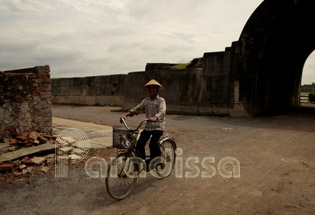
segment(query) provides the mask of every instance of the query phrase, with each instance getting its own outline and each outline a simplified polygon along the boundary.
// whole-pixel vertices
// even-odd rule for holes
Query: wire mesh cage
[[[113,147],[116,148],[125,148],[122,144],[121,140],[121,136],[127,137],[128,131],[122,127],[113,127]]]

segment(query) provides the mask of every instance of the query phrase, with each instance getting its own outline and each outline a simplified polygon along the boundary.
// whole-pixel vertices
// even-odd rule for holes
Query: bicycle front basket
[[[128,131],[125,129],[121,127],[113,127],[113,147],[116,148],[126,148],[121,144],[120,137],[122,135],[124,136],[127,137]]]

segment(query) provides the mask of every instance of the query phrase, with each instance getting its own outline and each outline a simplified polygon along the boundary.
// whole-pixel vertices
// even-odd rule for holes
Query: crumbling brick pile
[[[20,136],[16,136],[16,138],[11,138],[10,141],[11,148],[10,146],[9,151],[13,151],[18,149],[22,147],[30,147],[35,146],[49,142],[50,143],[54,144],[55,142],[55,140],[53,138],[46,135],[44,136],[37,132],[25,132]]]
[[[49,169],[49,164],[55,164],[55,137],[47,135],[42,135],[39,133],[34,131],[32,132],[25,132],[21,135],[16,137],[9,140],[9,144],[0,143],[0,174],[13,173],[17,177],[22,175],[31,174],[33,170],[43,172],[47,172]],[[52,167],[50,171],[53,171]]]
[[[54,153],[52,153],[47,155],[38,157],[37,156],[33,156],[30,158],[29,156],[25,156],[23,159],[19,159],[14,161],[8,161],[4,163],[0,164],[0,173],[13,173],[16,177],[24,175],[31,174],[33,170],[44,172],[48,172],[49,170],[53,171],[53,169],[49,168],[49,164],[53,164],[55,161],[55,157]]]
[[[90,147],[89,141],[87,140],[77,140],[71,137],[58,137],[56,140],[57,148],[56,152],[59,159],[60,158],[75,161],[83,159],[87,154]]]
[[[48,171],[55,172],[55,164],[61,161],[73,162],[82,161],[88,153],[90,144],[88,140],[77,140],[71,137],[57,137],[46,135],[42,135],[37,132],[24,132],[22,135],[11,138],[7,147],[0,148],[0,174],[12,174],[17,177],[29,174],[33,174],[33,172],[46,172]],[[0,143],[0,146],[4,144]]]

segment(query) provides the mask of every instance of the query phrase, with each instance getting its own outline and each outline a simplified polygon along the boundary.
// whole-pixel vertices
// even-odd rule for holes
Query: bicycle
[[[133,190],[140,174],[147,169],[146,162],[137,156],[138,154],[135,148],[137,141],[139,130],[143,123],[148,121],[147,119],[140,122],[140,123],[136,129],[130,129],[125,121],[122,117],[121,120],[127,130],[119,130],[113,127],[113,147],[118,148],[119,150],[115,158],[112,158],[108,166],[105,182],[108,193],[113,198],[117,200],[121,200],[127,197]],[[176,153],[175,154],[176,144],[172,136],[168,134],[161,136],[158,142],[161,152],[161,156],[154,159],[150,162],[149,167],[150,173],[160,178],[168,177],[173,171],[175,165]]]

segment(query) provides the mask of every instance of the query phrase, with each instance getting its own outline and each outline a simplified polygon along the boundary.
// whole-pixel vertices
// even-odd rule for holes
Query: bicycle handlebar
[[[121,117],[121,123],[123,123],[127,130],[130,130],[124,118],[125,117]]]
[[[132,130],[134,129],[130,129],[127,124],[125,119],[122,117],[121,120],[122,124],[123,123],[127,130]],[[136,129],[133,130],[135,131],[139,130],[139,129],[142,125],[143,123],[148,121],[150,120],[146,119],[142,121],[141,121]]]

